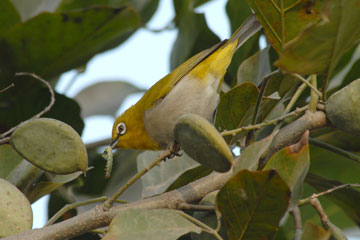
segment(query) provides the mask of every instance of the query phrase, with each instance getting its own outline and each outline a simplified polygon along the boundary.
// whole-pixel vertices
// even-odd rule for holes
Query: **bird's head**
[[[158,149],[157,144],[150,138],[145,129],[143,119],[143,112],[139,111],[136,104],[121,115],[117,117],[114,123],[112,131],[112,141],[110,145],[112,149],[120,148],[127,149],[133,149],[154,150]]]

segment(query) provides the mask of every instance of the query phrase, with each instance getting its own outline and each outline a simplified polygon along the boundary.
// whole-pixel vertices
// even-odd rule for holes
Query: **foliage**
[[[269,0],[227,1],[226,10],[233,33],[253,12],[264,29],[247,40],[234,56],[225,78],[226,90],[221,95],[216,115],[215,128],[206,121],[195,116],[184,116],[178,120],[175,134],[187,155],[160,163],[170,155],[130,150],[118,150],[114,155],[113,171],[109,180],[104,178],[105,162],[99,152],[109,141],[102,141],[84,146],[81,137],[85,118],[97,115],[114,116],[120,105],[128,95],[144,91],[127,82],[103,82],[90,86],[73,98],[52,91],[62,73],[74,69],[80,74],[85,71],[87,62],[97,54],[121,45],[141,27],[145,26],[158,8],[159,0],[66,0],[42,1],[0,0],[0,221],[0,236],[12,239],[35,239],[34,234],[40,234],[38,239],[61,239],[210,239],[343,239],[343,229],[360,225],[359,190],[360,139],[359,134],[360,33],[358,25],[360,0],[321,0],[317,1],[287,0]],[[221,40],[209,29],[204,15],[197,12],[196,8],[205,4],[208,0],[173,1],[176,15],[170,26],[179,30],[169,59],[172,70],[191,56],[216,44]],[[51,198],[48,208],[50,223],[64,229],[55,233],[49,228],[21,233],[32,228],[32,215],[30,203],[49,193]],[[110,203],[119,195],[124,205],[112,207]],[[259,39],[266,39],[266,47],[260,50]],[[106,231],[90,232],[106,225]],[[240,157],[231,154],[239,149]],[[101,204],[106,198],[100,196],[111,197],[105,204]]]

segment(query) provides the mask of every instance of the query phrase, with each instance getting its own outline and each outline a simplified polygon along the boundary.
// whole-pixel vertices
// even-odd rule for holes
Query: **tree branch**
[[[208,205],[198,205],[183,203],[182,203],[178,205],[178,209],[181,210],[188,210],[201,211],[210,212],[214,212],[216,208],[214,207],[216,206]]]
[[[270,120],[266,120],[258,124],[252,125],[251,124],[246,126],[245,126],[235,129],[221,132],[221,135],[224,136],[235,135],[245,130],[256,130],[264,127],[269,125],[273,125],[285,120],[285,119],[296,116],[301,113],[307,110],[308,108],[308,106],[303,106],[305,107],[298,108],[293,111],[289,113],[284,114],[279,117],[275,119]]]
[[[99,205],[92,209],[72,218],[50,226],[39,229],[34,229],[26,231],[22,233],[4,238],[1,240],[46,240],[50,239],[55,240],[67,239],[90,231],[102,227],[107,226],[116,215],[122,211],[133,208],[144,209],[169,208],[174,209],[178,209],[179,204],[193,202],[202,198],[208,193],[219,189],[229,180],[232,175],[232,171],[225,173],[213,173],[205,177],[178,189],[150,198],[131,203],[113,207],[108,211],[104,211],[101,205]]]
[[[326,214],[320,202],[317,198],[311,198],[310,203],[314,208],[317,212],[320,217],[320,219],[324,228],[327,230],[329,230],[330,229],[328,216]]]
[[[224,173],[213,173],[176,190],[171,191],[154,197],[118,206],[113,206],[106,212],[101,205],[72,218],[56,224],[40,229],[29,230],[19,234],[3,238],[3,240],[46,240],[51,239],[58,240],[70,238],[108,225],[115,216],[120,212],[130,208],[145,209],[167,208],[176,209],[187,203],[191,203],[200,199],[210,192],[218,190],[229,180],[232,175],[231,171]],[[313,113],[308,111],[303,116],[279,131],[272,144],[269,151],[274,152],[281,148],[289,145],[296,141],[307,130],[326,125],[326,117],[324,112],[317,112]]]
[[[103,207],[104,207],[104,210],[109,210],[111,207],[114,201],[127,189],[135,182],[148,172],[150,170],[154,167],[157,166],[164,160],[170,156],[171,156],[172,152],[171,150],[167,150],[162,154],[154,161],[140,171],[135,175],[123,186],[112,196],[106,200]]]
[[[292,214],[294,225],[294,235],[293,240],[300,240],[302,236],[302,226],[301,215],[300,210],[298,206],[297,206],[292,210],[290,212],[291,216]]]
[[[314,129],[316,128],[323,127],[327,124],[326,117],[325,113],[320,111],[315,112],[307,111],[304,115],[295,121],[282,128],[274,138],[269,148],[265,158],[261,159],[259,163],[259,170],[263,167],[267,161],[274,153],[283,148],[290,145],[295,142],[303,135],[305,131]]]
[[[333,192],[340,189],[347,188],[356,187],[360,187],[360,184],[342,184],[344,185],[339,185],[322,192],[318,193],[304,199],[299,200],[298,205],[298,206],[302,206],[310,203],[311,199],[314,198],[319,198],[319,197]]]

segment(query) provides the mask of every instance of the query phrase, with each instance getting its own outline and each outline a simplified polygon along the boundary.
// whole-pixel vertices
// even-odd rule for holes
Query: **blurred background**
[[[61,177],[46,173],[42,175],[25,195],[31,200],[34,216],[33,228],[41,228],[53,214],[66,204],[100,196],[109,196],[150,159],[156,157],[157,153],[122,150],[116,151],[113,174],[109,180],[104,180],[104,170],[105,162],[101,155],[105,144],[109,142],[113,122],[115,118],[140,98],[148,88],[194,54],[213,45],[223,39],[229,38],[232,33],[252,13],[247,1],[235,0],[96,0],[92,1],[54,0],[5,0],[12,2],[21,16],[22,21],[27,21],[32,18],[42,17],[42,24],[50,22],[52,15],[43,12],[56,13],[64,25],[70,16],[78,23],[85,20],[76,15],[77,9],[96,2],[106,2],[110,7],[117,8],[125,2],[133,6],[137,13],[127,9],[119,18],[125,22],[129,22],[129,26],[111,23],[101,32],[105,45],[97,45],[96,26],[98,19],[86,18],[88,28],[80,28],[72,33],[78,45],[70,51],[65,47],[69,39],[56,35],[62,24],[48,25],[44,32],[38,27],[26,32],[19,23],[18,29],[9,32],[8,45],[0,43],[2,54],[8,62],[0,60],[1,65],[9,68],[0,69],[0,80],[6,84],[9,79],[13,80],[13,73],[19,71],[35,72],[50,82],[57,92],[56,103],[52,109],[45,117],[52,117],[68,123],[80,134],[88,149],[90,169],[86,177],[75,175]],[[25,79],[26,81],[14,80],[17,87],[2,95],[0,100],[17,99],[19,103],[10,107],[0,104],[0,130],[7,129],[32,116],[48,104],[49,94],[46,88],[32,79]],[[154,169],[152,174],[148,174],[126,191],[121,199],[131,201],[162,192],[178,177],[180,172],[195,166],[193,161],[185,156],[181,161],[164,163],[161,169]],[[268,45],[263,32],[252,37],[236,54],[225,78],[224,89],[232,87],[241,82],[238,78],[238,70],[240,63],[260,52],[267,59],[263,69],[255,69],[261,78],[273,70],[272,64],[278,56]],[[349,229],[346,233],[353,239],[360,239],[357,227],[352,219],[334,203],[324,197],[321,201],[330,219],[334,219],[336,225],[342,228]],[[302,209],[305,217],[319,223],[318,215],[310,208],[304,207]],[[280,232],[292,235],[292,220],[284,219]],[[347,169],[357,169],[344,164],[345,182],[356,182],[356,174],[346,174]],[[61,220],[71,217],[92,206],[88,206],[67,213]],[[24,37],[33,41],[29,44],[17,40],[19,28]],[[335,164],[327,173],[331,178],[334,172],[341,172]],[[316,190],[307,187],[303,196],[308,196]],[[14,57],[7,52],[7,48],[14,50]],[[47,44],[48,37],[56,47]],[[85,32],[84,36],[77,36],[76,32]],[[117,35],[109,40],[105,38],[112,34]],[[31,97],[23,96],[22,91],[26,91]],[[324,164],[320,163],[315,168],[323,168]],[[0,30],[7,27],[0,24]],[[347,57],[351,59],[354,50]],[[22,54],[29,58],[24,59]]]
[[[149,88],[156,82],[170,72],[170,57],[171,51],[177,36],[177,30],[171,28],[166,30],[157,32],[156,30],[162,29],[171,23],[175,16],[174,8],[172,2],[168,0],[159,0],[159,6],[151,20],[147,23],[145,28],[141,28],[122,44],[120,46],[108,51],[97,55],[89,61],[84,72],[80,74],[75,70],[64,73],[60,78],[56,87],[56,91],[72,98],[77,96],[81,91],[94,84],[104,81],[122,81],[131,83],[141,90],[145,90]],[[205,14],[206,21],[210,29],[221,39],[229,38],[230,34],[230,26],[225,10],[227,0],[213,0],[195,9],[196,12]],[[85,123],[82,138],[85,143],[90,143],[111,137],[111,131],[114,120],[114,116],[104,115],[89,116],[84,119]],[[42,227],[46,223],[48,218],[47,214],[48,208],[49,195],[46,195],[33,204],[33,208],[35,216],[34,228]],[[131,94],[124,99],[115,114],[117,116],[141,98],[143,92]],[[106,92],[102,93],[110,105],[114,100],[106,97]],[[88,98],[93,98],[89,94]]]

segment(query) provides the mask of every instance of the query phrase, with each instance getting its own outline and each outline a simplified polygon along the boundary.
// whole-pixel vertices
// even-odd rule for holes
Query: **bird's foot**
[[[182,155],[182,153],[179,153],[180,149],[181,149],[180,144],[175,141],[173,142],[169,145],[168,149],[170,152],[170,154],[168,158],[166,159],[171,159],[178,156],[179,157],[183,156]]]

